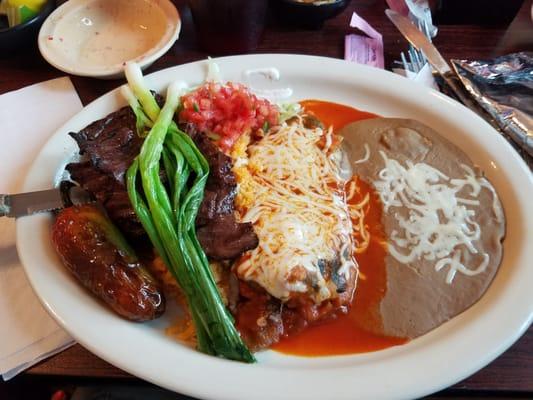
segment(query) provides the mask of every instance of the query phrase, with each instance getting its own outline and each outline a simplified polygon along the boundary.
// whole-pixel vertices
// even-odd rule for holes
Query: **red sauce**
[[[356,203],[360,202],[369,192],[370,201],[366,211],[365,223],[368,227],[371,237],[369,245],[365,252],[356,255],[360,273],[355,294],[350,311],[334,320],[310,327],[300,333],[283,339],[271,348],[284,353],[306,356],[347,354],[374,351],[405,343],[407,339],[382,336],[371,332],[379,331],[381,324],[379,305],[386,292],[386,277],[385,258],[386,254],[384,229],[381,222],[382,208],[379,198],[371,186],[358,179],[359,193],[351,200]],[[376,115],[358,110],[344,105],[315,100],[307,100],[300,103],[305,109],[313,114],[327,126],[333,126],[334,130],[338,130],[348,123],[364,119],[376,117]]]
[[[306,100],[299,103],[308,112],[312,113],[314,115],[326,126],[332,126],[335,132],[349,123],[361,120],[378,117],[378,115],[353,108],[345,105],[329,102],[317,100]]]

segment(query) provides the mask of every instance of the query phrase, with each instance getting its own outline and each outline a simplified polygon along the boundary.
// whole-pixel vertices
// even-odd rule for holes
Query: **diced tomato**
[[[199,130],[214,134],[220,138],[218,144],[221,149],[226,152],[230,151],[234,144],[242,134],[255,131],[263,127],[266,123],[270,126],[276,126],[279,121],[279,109],[267,100],[258,98],[243,85],[235,83],[229,83],[225,85],[209,82],[182,97],[183,108],[179,115],[180,122],[187,122],[195,124]]]

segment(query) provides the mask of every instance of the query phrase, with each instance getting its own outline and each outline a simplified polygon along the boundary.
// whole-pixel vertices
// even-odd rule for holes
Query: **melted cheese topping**
[[[357,184],[358,179],[355,175],[350,181],[346,191],[347,195],[346,198],[348,205],[349,213],[352,221],[353,229],[353,238],[355,241],[354,253],[359,254],[365,252],[370,244],[370,233],[368,227],[365,223],[365,214],[370,205],[370,196],[367,192],[365,196],[359,203],[353,200],[356,194],[360,195],[360,188]]]
[[[482,260],[478,266],[471,268],[463,264],[463,253],[479,254],[473,242],[480,240],[480,226],[474,219],[475,213],[474,206],[480,206],[477,198],[482,186],[485,186],[485,180],[477,178],[471,168],[465,165],[461,165],[465,172],[464,179],[452,179],[440,171],[424,163],[414,164],[408,160],[404,166],[397,161],[388,157],[384,152],[379,151],[386,164],[379,174],[379,179],[374,184],[381,197],[385,212],[394,207],[405,207],[410,211],[407,218],[394,214],[403,232],[392,231],[389,252],[398,261],[405,264],[421,258],[435,262],[436,271],[448,267],[446,282],[451,284],[457,272],[470,276],[479,274],[485,270],[489,262],[489,255],[485,253],[481,254]]]
[[[347,278],[358,271],[352,255],[352,224],[344,193],[344,182],[339,176],[339,169],[332,155],[327,153],[327,149],[331,143],[331,130],[324,131],[320,128],[307,129],[299,121],[290,125],[283,124],[255,143],[248,146],[249,139],[241,139],[234,148],[233,155],[235,162],[234,170],[239,186],[236,204],[242,221],[253,223],[255,231],[259,238],[259,246],[245,255],[235,268],[240,279],[255,282],[267,290],[271,295],[284,301],[290,299],[292,295],[304,293],[317,303],[336,296],[335,287],[330,281],[325,279],[319,265],[325,261],[340,260],[340,267],[334,272]]]

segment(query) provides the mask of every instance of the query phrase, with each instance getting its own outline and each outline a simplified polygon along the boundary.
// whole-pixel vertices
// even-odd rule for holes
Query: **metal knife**
[[[59,188],[47,190],[10,195],[4,194],[0,194],[0,216],[16,218],[42,212],[54,211],[60,209],[76,204],[90,203],[93,199],[89,193],[80,187],[64,182]]]
[[[493,116],[490,114],[470,96],[460,81],[459,77],[454,72],[449,65],[436,48],[422,32],[407,18],[388,8],[385,12],[387,16],[402,34],[414,47],[423,52],[428,61],[436,70],[456,96],[458,100],[481,117],[493,127],[494,129],[502,134],[524,159],[530,167],[533,165],[533,158],[523,149],[517,145],[512,139],[513,135],[508,133],[505,127],[500,126]]]
[[[414,47],[423,52],[427,59],[462,103],[469,108],[480,115],[499,130],[502,129],[496,124],[491,122],[492,119],[465,91],[452,69],[436,48],[422,32],[407,18],[393,10],[387,9],[385,12],[387,16],[402,34]]]

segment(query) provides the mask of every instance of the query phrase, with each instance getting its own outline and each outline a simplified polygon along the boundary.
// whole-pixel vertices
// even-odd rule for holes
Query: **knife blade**
[[[431,64],[462,103],[485,118],[484,112],[480,109],[479,105],[472,100],[465,92],[450,66],[437,49],[421,31],[412,23],[410,19],[392,10],[388,9],[384,11],[389,19],[406,39],[417,49],[423,52],[427,60]]]
[[[392,10],[388,9],[384,11],[389,19],[409,42],[416,48],[424,53],[424,54],[430,63],[437,71],[441,75],[453,73],[449,65],[436,48],[422,32],[412,23],[410,19]]]
[[[40,191],[16,194],[0,194],[0,217],[3,216],[15,218],[30,215],[37,213],[53,211],[70,206],[74,204],[83,204],[93,201],[92,196],[86,191],[80,187],[69,184],[67,185],[62,185],[58,188]]]

